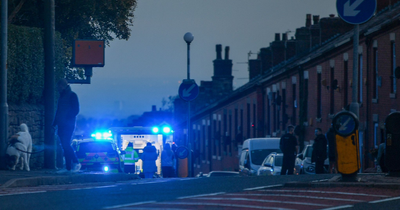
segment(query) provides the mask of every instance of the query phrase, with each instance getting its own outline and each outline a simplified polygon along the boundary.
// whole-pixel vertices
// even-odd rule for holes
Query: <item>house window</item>
[[[256,104],[253,104],[253,118],[252,123],[251,127],[252,125],[253,134],[253,138],[257,137],[256,136]]]
[[[346,107],[348,104],[348,60],[345,60],[344,63],[344,76],[343,93],[343,107]]]
[[[331,83],[330,88],[330,114],[334,114],[334,67],[331,67],[330,76],[330,85]]]
[[[378,129],[379,131],[378,127],[379,125],[380,124],[376,123],[374,125],[374,148],[377,148],[378,144],[379,146],[378,141]]]
[[[363,97],[363,58],[362,54],[359,54],[359,95],[358,100],[359,98],[359,103],[361,104],[363,100],[362,95]]]
[[[293,84],[292,85],[292,98],[293,102],[292,115],[291,123],[292,125],[296,125],[296,116],[297,112],[296,114],[296,109],[298,105],[296,104],[298,103],[296,97],[296,83],[295,83]]]
[[[250,117],[250,103],[247,103],[247,114],[246,112],[247,116],[246,126],[247,125],[246,127],[247,129],[246,135],[247,133],[247,138],[250,138],[250,128],[251,130],[250,126],[251,122],[249,121],[251,120]]]
[[[391,67],[392,71],[391,82],[391,93],[396,93],[396,79],[395,75],[396,61],[396,54],[395,50],[396,48],[395,43],[393,40],[391,43]]]
[[[373,70],[374,68],[373,75],[373,99],[378,99],[378,67],[378,52],[377,47],[374,47],[373,50]]]
[[[317,75],[317,118],[321,118],[322,116],[322,101],[321,97],[322,93],[321,80],[321,72],[318,72]]]

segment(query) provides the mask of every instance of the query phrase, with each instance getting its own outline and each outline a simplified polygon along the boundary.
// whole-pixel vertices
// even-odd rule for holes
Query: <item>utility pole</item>
[[[6,151],[7,144],[6,144],[8,136],[8,115],[7,92],[7,38],[8,32],[7,34],[8,28],[8,0],[1,0],[1,12],[2,16],[1,23],[1,62],[0,60],[1,66],[1,76],[0,83],[1,81],[0,96],[1,109],[0,118],[0,136],[1,134],[0,141],[0,169],[6,169],[5,159]]]

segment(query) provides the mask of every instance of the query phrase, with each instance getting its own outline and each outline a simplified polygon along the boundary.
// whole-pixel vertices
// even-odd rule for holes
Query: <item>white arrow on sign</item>
[[[190,93],[196,85],[195,84],[191,84],[193,85],[191,86],[187,89],[185,89],[183,90],[183,94],[182,94],[185,98],[190,96],[192,94]]]
[[[343,15],[346,16],[356,16],[360,11],[358,10],[354,10],[365,0],[357,0],[352,4],[350,6],[350,0],[349,0],[344,4],[344,8]]]

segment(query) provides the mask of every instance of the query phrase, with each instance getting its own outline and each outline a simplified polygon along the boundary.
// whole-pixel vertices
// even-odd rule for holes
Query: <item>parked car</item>
[[[266,157],[273,152],[281,153],[279,146],[280,138],[251,138],[253,139],[248,139],[244,141],[240,154],[239,161],[239,174],[243,176],[253,176],[257,175],[257,171]]]
[[[311,163],[311,158],[313,149],[312,145],[307,145],[300,154],[298,154],[296,159],[295,162],[294,174],[315,174],[315,163]],[[327,158],[324,163],[324,169],[325,173],[328,173],[329,165],[329,159]],[[329,157],[329,154],[326,155]]]
[[[281,153],[271,153],[271,154],[267,156],[264,160],[262,164],[258,170],[257,175],[259,176],[276,175],[280,175],[282,166],[283,158],[283,154]]]

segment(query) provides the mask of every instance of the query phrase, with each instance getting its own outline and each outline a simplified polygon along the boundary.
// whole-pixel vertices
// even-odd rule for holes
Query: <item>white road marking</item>
[[[70,190],[84,190],[93,189],[108,188],[112,187],[116,187],[119,185],[109,185],[105,186],[96,186],[83,188],[79,188],[69,189]]]
[[[111,206],[105,207],[102,209],[108,209],[119,208],[131,206],[140,205],[154,203],[157,201],[146,201],[144,202],[139,202],[126,204]]]
[[[0,197],[5,196],[19,195],[26,194],[41,193],[48,192],[46,191],[35,191],[33,192],[22,192],[7,194],[0,194]]]
[[[266,196],[289,197],[306,198],[312,199],[329,200],[343,201],[356,202],[363,202],[363,200],[348,199],[340,198],[325,197],[311,196],[294,195],[286,194],[227,194],[225,195],[234,196],[242,196],[246,195],[257,196]]]
[[[277,210],[293,210],[293,209],[274,207],[264,207],[260,206],[244,205],[229,204],[215,203],[200,203],[182,202],[162,202],[156,204],[165,205],[189,205],[194,206],[192,205],[203,206],[213,206],[228,207],[232,207],[248,209],[251,208],[258,209]]]
[[[362,196],[379,197],[389,197],[391,196],[381,195],[376,195],[360,193],[354,193],[342,192],[326,191],[322,191],[304,190],[261,190],[259,191],[268,192],[293,192],[298,193],[298,192],[315,193],[332,194],[352,195]]]
[[[247,191],[256,190],[269,188],[278,187],[284,186],[282,184],[278,184],[276,185],[271,185],[258,187],[250,188],[243,189],[243,190]]]
[[[193,199],[206,200],[216,200],[216,201],[220,200],[235,201],[251,201],[255,202],[272,203],[290,204],[302,205],[317,206],[327,207],[331,205],[319,204],[310,203],[300,202],[280,201],[272,200],[251,199],[243,198],[205,198],[199,197],[201,198],[195,198]]]
[[[225,192],[218,192],[218,193],[202,194],[197,195],[189,196],[178,197],[177,199],[181,199],[194,198],[198,197],[211,196],[216,195],[225,194]]]
[[[400,197],[394,197],[392,198],[383,199],[381,200],[371,201],[368,203],[377,203],[389,201],[396,200],[400,199]]]
[[[352,205],[345,205],[341,206],[334,207],[322,209],[320,210],[335,210],[347,208],[351,208],[354,206]]]

